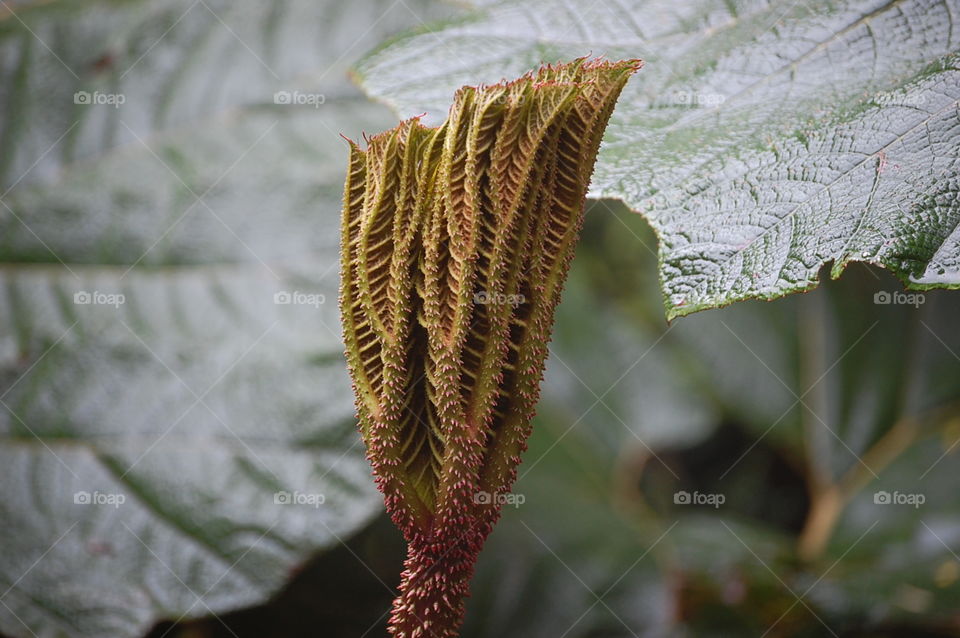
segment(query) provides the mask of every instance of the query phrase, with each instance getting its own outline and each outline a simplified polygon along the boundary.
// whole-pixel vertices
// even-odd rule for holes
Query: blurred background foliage
[[[402,540],[382,513],[353,429],[351,395],[341,359],[335,303],[339,202],[345,155],[340,133],[354,138],[392,126],[396,116],[365,98],[345,78],[351,62],[392,34],[459,11],[454,5],[412,0],[355,2],[69,1],[5,4],[0,19],[0,191],[0,433],[4,497],[0,510],[0,631],[9,636],[381,636],[403,557]],[[812,292],[769,302],[745,302],[666,323],[657,272],[656,239],[644,220],[614,200],[589,201],[583,236],[559,312],[534,432],[515,489],[524,503],[506,509],[477,566],[464,637],[789,636],[960,636],[960,505],[955,490],[960,458],[958,293],[928,291],[921,305],[874,304],[876,294],[901,290],[884,271],[858,265]],[[98,490],[128,496],[122,507],[82,507],[73,495]],[[279,505],[272,497],[280,490],[326,495],[320,508]],[[125,294],[121,307],[74,303],[85,290]],[[77,91],[126,96],[122,106],[76,103]],[[324,296],[323,304],[276,304],[275,294],[295,291]],[[275,103],[276,92],[323,96],[321,105]],[[921,506],[883,502],[884,495],[923,495]],[[683,494],[724,501],[717,506],[681,503]]]

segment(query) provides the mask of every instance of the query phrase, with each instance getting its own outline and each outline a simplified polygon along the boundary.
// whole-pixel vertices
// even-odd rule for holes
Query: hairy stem
[[[430,539],[418,540],[408,544],[408,553],[401,579],[398,596],[393,603],[389,632],[397,638],[446,638],[456,636],[465,612],[465,600],[469,591],[469,582],[484,539],[472,529],[468,529],[461,537],[452,539],[445,543]]]

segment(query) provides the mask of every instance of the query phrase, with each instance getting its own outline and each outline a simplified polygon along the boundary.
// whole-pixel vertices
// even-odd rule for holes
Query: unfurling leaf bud
[[[554,314],[581,226],[585,196],[602,135],[621,90],[640,61],[610,62],[580,59],[567,64],[546,67],[511,82],[459,89],[446,121],[437,128],[426,128],[415,117],[369,140],[366,151],[351,141],[343,210],[341,309],[347,358],[354,384],[361,433],[387,510],[408,541],[408,557],[389,627],[397,638],[439,638],[457,635],[474,563],[514,482],[538,396]]]

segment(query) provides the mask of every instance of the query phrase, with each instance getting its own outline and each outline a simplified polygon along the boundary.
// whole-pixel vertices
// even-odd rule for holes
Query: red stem
[[[397,597],[394,601],[389,626],[389,633],[396,638],[455,638],[462,623],[465,610],[465,599],[469,594],[469,584],[477,558],[490,526],[488,523],[478,530],[476,525],[464,526],[447,534],[433,534],[428,537],[419,537],[408,543],[408,553]]]

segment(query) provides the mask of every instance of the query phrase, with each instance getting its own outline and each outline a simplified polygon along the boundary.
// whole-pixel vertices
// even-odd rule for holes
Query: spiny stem
[[[465,599],[469,592],[469,584],[476,560],[488,531],[469,528],[456,537],[452,537],[443,542],[431,539],[410,542],[399,589],[399,593],[393,604],[389,632],[397,638],[420,638],[429,637],[444,638],[456,636],[464,614]]]

